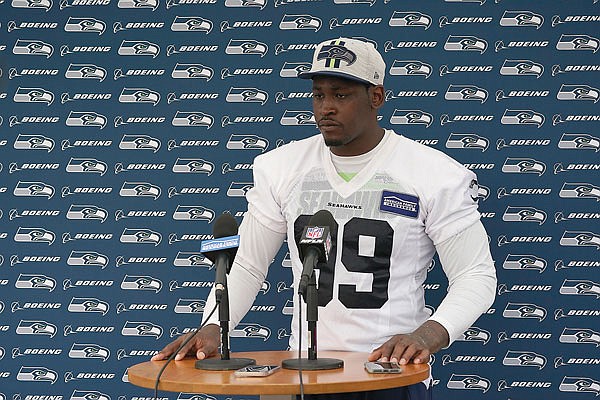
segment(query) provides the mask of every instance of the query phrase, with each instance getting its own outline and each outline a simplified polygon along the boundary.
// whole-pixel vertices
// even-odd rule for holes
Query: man
[[[496,284],[495,272],[486,235],[477,210],[477,182],[474,174],[446,155],[379,126],[377,116],[385,97],[383,83],[386,68],[382,57],[371,43],[347,38],[340,38],[320,43],[314,53],[311,69],[300,76],[312,80],[314,116],[321,134],[283,146],[256,158],[254,164],[254,188],[247,193],[248,211],[240,227],[240,246],[228,280],[231,308],[231,329],[241,320],[251,305],[267,273],[267,268],[286,236],[293,264],[294,288],[303,268],[295,241],[314,213],[322,209],[330,211],[338,224],[332,228],[334,247],[327,268],[320,268],[318,279],[319,303],[318,341],[320,350],[340,350],[370,352],[368,360],[397,361],[401,364],[428,362],[430,356],[460,336],[493,303]],[[425,308],[423,284],[432,258],[436,250],[449,281],[448,293],[433,316]],[[315,399],[426,399],[431,397],[430,378],[424,382],[404,388],[371,392],[310,396]],[[193,353],[200,359],[217,354],[219,328],[215,318],[177,355],[176,360]],[[295,349],[298,343],[298,306],[306,307],[295,299],[290,346]],[[172,354],[185,337],[181,337],[165,347],[153,360],[160,360]],[[212,309],[215,300],[211,293],[205,309]]]

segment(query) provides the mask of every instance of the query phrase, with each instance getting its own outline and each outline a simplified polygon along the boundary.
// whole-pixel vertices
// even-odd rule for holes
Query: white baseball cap
[[[298,76],[304,79],[310,79],[316,75],[327,75],[345,78],[375,85],[383,85],[386,67],[383,58],[372,43],[358,39],[346,38],[339,38],[324,41],[319,44],[314,52],[311,68],[309,71],[299,73]]]

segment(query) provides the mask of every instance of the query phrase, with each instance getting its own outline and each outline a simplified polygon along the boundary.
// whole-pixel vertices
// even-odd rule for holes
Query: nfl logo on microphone
[[[324,232],[324,228],[322,227],[307,227],[306,234],[306,238],[311,239],[318,239],[322,237]]]

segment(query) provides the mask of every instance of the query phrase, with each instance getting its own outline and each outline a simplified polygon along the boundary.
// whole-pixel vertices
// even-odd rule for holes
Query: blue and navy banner
[[[600,259],[600,77],[600,9],[597,0],[549,1],[475,0],[0,0],[0,400],[75,400],[97,396],[105,400],[146,400],[152,392],[127,383],[127,367],[147,359],[171,340],[198,325],[215,271],[199,252],[201,240],[211,239],[212,224],[220,213],[229,212],[240,222],[246,209],[245,193],[252,187],[252,158],[285,143],[317,133],[312,112],[310,83],[295,76],[307,68],[316,42],[339,36],[363,37],[375,43],[387,62],[386,101],[380,124],[451,155],[478,174],[480,205],[500,280],[494,305],[458,342],[436,354],[432,362],[437,396],[444,399],[594,399],[600,394]],[[287,349],[292,295],[289,255],[282,247],[250,312],[232,334],[232,351]],[[442,269],[436,259],[426,284],[427,304],[434,310],[447,291]],[[163,392],[161,399],[215,398]]]

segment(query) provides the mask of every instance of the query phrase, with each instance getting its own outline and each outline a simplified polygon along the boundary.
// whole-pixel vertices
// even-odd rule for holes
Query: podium
[[[235,377],[232,371],[212,371],[195,369],[194,364],[196,360],[193,357],[178,361],[172,361],[161,377],[158,390],[166,391],[220,395],[260,395],[261,400],[289,399],[301,391],[298,370],[282,369],[267,377]],[[320,351],[318,356],[337,358],[344,360],[344,367],[339,369],[312,371],[303,371],[304,394],[338,393],[385,389],[402,386],[406,386],[423,381],[429,376],[429,364],[410,364],[403,366],[403,372],[399,374],[368,374],[363,365],[370,353],[330,351]],[[166,361],[148,361],[128,367],[128,379],[131,384],[153,390],[157,374]],[[234,357],[254,358],[257,364],[266,364],[281,365],[282,360],[298,357],[296,351],[261,351],[257,352],[237,352]]]

